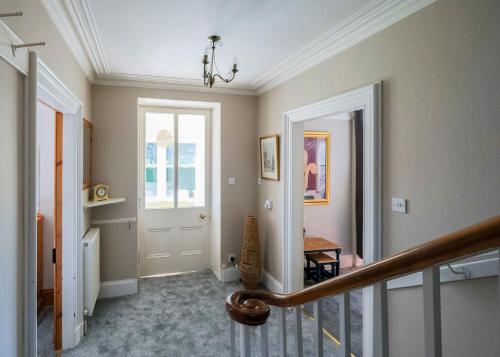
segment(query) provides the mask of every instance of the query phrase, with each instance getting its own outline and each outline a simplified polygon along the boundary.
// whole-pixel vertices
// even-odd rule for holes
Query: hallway
[[[221,284],[209,270],[164,278],[141,279],[139,283],[139,294],[112,299],[98,300],[94,312],[94,316],[89,320],[88,334],[76,348],[63,351],[62,355],[67,357],[88,356],[229,356],[230,351],[229,319],[223,303],[229,292],[243,288],[239,283]],[[313,321],[303,316],[304,355],[313,355]],[[278,316],[272,308],[270,320],[270,356],[278,355]],[[288,337],[288,354],[294,353],[293,331],[294,327],[293,312],[287,314]],[[325,336],[325,356],[338,356],[339,349],[333,341]],[[260,356],[260,332],[257,328],[252,336],[252,340],[256,341],[252,355]]]

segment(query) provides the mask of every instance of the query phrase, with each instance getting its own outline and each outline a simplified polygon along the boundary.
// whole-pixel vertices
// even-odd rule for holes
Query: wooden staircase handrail
[[[267,321],[270,311],[269,305],[280,307],[291,307],[311,302],[325,297],[339,294],[405,275],[421,271],[427,268],[496,248],[500,247],[500,215],[498,215],[413,248],[371,264],[362,267],[356,270],[290,294],[282,294],[274,293],[264,290],[246,290],[234,292],[228,296],[225,303],[226,309],[233,320],[245,325],[256,326],[263,324]]]

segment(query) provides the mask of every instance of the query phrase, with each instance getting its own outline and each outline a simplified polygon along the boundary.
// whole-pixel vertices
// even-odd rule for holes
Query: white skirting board
[[[281,282],[280,282],[269,273],[268,272],[264,270],[263,273],[263,282],[267,289],[271,291],[272,292],[278,293],[282,293],[283,292],[283,288]]]
[[[282,284],[275,278],[271,274],[264,270],[263,269],[262,281],[266,288],[273,292],[277,292],[278,293],[282,292]],[[238,280],[240,277],[240,273],[237,267],[224,267],[222,270],[222,277],[221,281],[225,283]]]
[[[83,338],[83,328],[84,324],[82,321],[75,329],[75,346],[77,346]]]
[[[116,297],[131,295],[138,293],[138,278],[128,279],[122,280],[101,282],[100,289],[98,298],[100,299]]]

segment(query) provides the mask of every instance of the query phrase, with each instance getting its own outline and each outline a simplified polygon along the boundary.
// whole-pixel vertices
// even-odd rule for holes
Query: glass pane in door
[[[197,114],[179,114],[178,119],[178,143],[179,148],[178,167],[178,207],[203,207],[205,203],[205,116]]]
[[[145,112],[145,171],[144,176],[145,188],[145,209],[157,209],[174,208],[175,172],[174,168],[175,156],[174,113]]]

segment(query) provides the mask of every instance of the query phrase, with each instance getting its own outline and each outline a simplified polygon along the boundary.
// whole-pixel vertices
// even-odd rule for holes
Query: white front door
[[[209,268],[210,166],[210,112],[205,110],[193,110],[150,107],[139,107],[139,194],[138,217],[139,261],[139,276],[146,276],[199,270]]]

